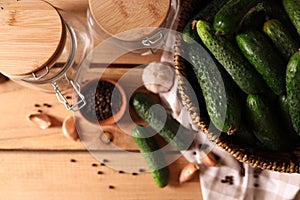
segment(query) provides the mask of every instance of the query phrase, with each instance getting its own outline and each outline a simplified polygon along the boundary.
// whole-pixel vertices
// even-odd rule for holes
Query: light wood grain
[[[1,28],[0,31],[0,71],[5,74],[13,76],[16,75],[23,75],[30,74],[38,70],[49,63],[60,51],[65,33],[65,29],[59,14],[51,5],[43,1],[36,1],[18,1],[5,6],[3,10],[0,13],[1,22],[0,23]]]
[[[154,183],[150,174],[145,173],[134,176],[129,173],[121,174],[108,166],[99,166],[99,162],[90,153],[85,151],[86,146],[80,141],[74,142],[67,139],[63,136],[60,127],[53,127],[46,130],[42,130],[32,124],[26,119],[26,115],[39,109],[48,114],[62,120],[73,112],[67,111],[64,106],[58,103],[54,94],[46,94],[19,85],[11,81],[0,85],[0,110],[1,114],[0,127],[0,164],[0,185],[1,199],[31,199],[91,199],[130,200],[137,199],[154,200],[158,199],[167,200],[179,200],[183,199],[188,200],[201,199],[201,192],[197,176],[192,181],[182,185],[177,184],[179,172],[187,162],[182,156],[170,165],[171,175],[171,184],[163,189],[159,189]],[[103,76],[117,80],[132,69],[125,64],[143,64],[160,60],[160,54],[147,56],[141,56],[127,53],[115,59],[114,63],[119,65],[108,70]],[[86,23],[87,0],[47,0],[55,7],[66,10],[80,17],[82,21]],[[107,130],[113,132],[115,138],[114,142],[119,148],[136,152],[137,148],[124,131],[115,126],[107,126]],[[95,59],[96,63],[107,63],[110,53],[120,50],[113,46],[108,46],[99,53],[105,56]],[[120,151],[109,151],[99,149],[100,153],[106,158],[112,153],[116,153],[113,158],[118,158]],[[129,77],[133,80],[141,81],[137,77],[142,71],[136,68]],[[128,81],[125,89],[135,88],[136,81]],[[123,125],[129,129],[133,125],[124,118]],[[7,5],[15,0],[0,1],[0,6]],[[52,104],[51,108],[43,107],[43,103]],[[123,159],[119,159],[119,163],[130,163]],[[34,107],[35,103],[39,103],[42,107]],[[92,163],[97,163],[98,167],[92,167]],[[113,185],[115,189],[109,189],[108,185]],[[98,170],[104,174],[98,175]],[[74,158],[76,162],[69,161]]]
[[[91,155],[85,152],[47,152],[43,151],[25,152],[27,151],[17,152],[0,152],[1,161],[0,176],[1,177],[0,188],[1,198],[8,200],[32,199],[57,200],[63,200],[68,199],[77,200],[105,200],[109,199],[124,200],[131,200],[135,199],[144,200],[155,200],[159,199],[180,200],[190,200],[199,199],[200,193],[200,189],[197,176],[190,182],[179,186],[178,179],[179,172],[186,163],[182,158],[178,160],[170,166],[171,174],[171,180],[169,186],[161,189],[156,186],[149,173],[140,173],[134,177],[131,173],[119,173],[119,169],[113,169],[106,166],[101,166],[99,161],[95,160]],[[114,186],[114,189],[109,189],[109,185]],[[77,162],[69,162],[72,158]],[[94,168],[92,164],[98,164]],[[98,175],[98,170],[102,173]]]

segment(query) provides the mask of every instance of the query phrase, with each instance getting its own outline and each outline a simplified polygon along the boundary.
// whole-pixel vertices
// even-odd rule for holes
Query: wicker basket
[[[266,169],[286,173],[300,173],[300,148],[289,152],[275,152],[252,147],[247,147],[237,141],[233,141],[231,137],[224,133],[219,136],[221,137],[216,137],[216,134],[208,130],[208,120],[200,114],[199,109],[196,105],[199,105],[192,98],[191,84],[186,81],[192,81],[192,77],[186,74],[191,73],[192,69],[189,69],[181,55],[184,54],[182,46],[183,42],[181,34],[178,34],[176,40],[174,48],[174,65],[178,82],[178,94],[179,92],[183,104],[189,113],[193,122],[198,128],[200,130],[204,132],[210,140],[229,153],[239,161],[246,163],[253,167],[257,167],[262,169]],[[190,16],[192,16],[195,6],[192,1],[185,1],[181,4],[181,8],[178,27],[177,31],[181,33]]]

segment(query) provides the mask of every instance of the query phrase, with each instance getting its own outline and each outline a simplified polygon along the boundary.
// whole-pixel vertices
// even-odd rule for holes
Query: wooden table
[[[67,139],[63,136],[60,126],[50,128],[42,130],[35,126],[26,119],[27,115],[40,109],[44,112],[55,117],[61,121],[68,115],[72,115],[72,111],[67,111],[62,104],[58,103],[54,94],[46,94],[20,86],[12,81],[0,84],[0,110],[2,115],[0,123],[0,189],[1,199],[86,199],[108,199],[112,200],[117,199],[127,200],[140,199],[185,200],[202,199],[198,177],[182,185],[178,184],[178,176],[180,171],[187,162],[182,156],[170,165],[171,179],[169,186],[161,189],[156,186],[149,173],[140,173],[136,175],[131,173],[121,173],[117,170],[104,166],[88,152],[80,141],[74,142]],[[145,64],[159,59],[159,55],[143,57],[127,54],[115,61],[115,68],[105,75],[116,80],[129,68],[123,68],[124,64]],[[55,6],[73,13],[85,20],[87,4],[87,0],[48,0]],[[122,148],[137,151],[135,144],[129,141],[122,144]],[[13,0],[0,0],[0,6]],[[142,69],[136,69],[137,78],[142,73]],[[43,106],[44,103],[51,104],[51,108]],[[115,50],[111,47],[105,53]],[[37,108],[33,105],[38,103],[41,107]],[[111,129],[118,131],[112,124]],[[115,151],[116,156],[121,152]],[[122,137],[117,139],[121,141]]]

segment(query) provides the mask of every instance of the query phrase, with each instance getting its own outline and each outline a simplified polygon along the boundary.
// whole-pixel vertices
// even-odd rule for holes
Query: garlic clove
[[[203,164],[208,167],[213,167],[217,165],[218,163],[214,154],[212,153],[207,153],[209,154],[204,154],[206,155],[202,156],[202,160],[201,158]]]
[[[71,140],[75,141],[79,138],[77,130],[75,125],[74,118],[71,114],[70,116],[67,116],[64,120],[62,126],[62,131],[66,138],[70,139]]]
[[[197,164],[193,163],[190,163],[188,164],[181,170],[179,178],[179,183],[183,183],[188,181],[192,179],[196,173],[197,172],[200,170],[199,166]]]
[[[29,121],[30,121],[36,125],[40,128],[42,129],[46,129],[52,125],[52,121],[50,117],[48,115],[40,113],[36,113],[38,114],[30,114],[28,117]]]

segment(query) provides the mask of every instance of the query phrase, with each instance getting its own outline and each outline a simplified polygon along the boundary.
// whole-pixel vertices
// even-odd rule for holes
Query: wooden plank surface
[[[112,169],[106,166],[101,166],[99,162],[90,156],[88,153],[67,151],[68,152],[50,152],[38,151],[28,152],[0,151],[1,160],[0,176],[1,178],[0,185],[1,199],[10,200],[16,200],[25,199],[36,200],[40,199],[47,200],[67,199],[78,200],[136,200],[155,200],[159,199],[168,200],[188,200],[199,199],[200,189],[197,177],[190,182],[179,186],[177,179],[179,173],[179,169],[186,163],[181,159],[177,161],[170,166],[171,174],[171,181],[168,187],[161,189],[155,185],[149,173],[145,172],[134,175],[130,173],[119,173],[119,170]],[[71,159],[77,161],[71,163]],[[109,189],[110,185],[115,188]],[[96,168],[92,164],[97,164]]]
[[[68,115],[72,115],[72,111],[67,111],[62,104],[58,103],[55,95],[40,92],[17,84],[12,81],[0,84],[0,111],[2,116],[0,122],[0,180],[1,199],[101,199],[119,200],[146,199],[179,200],[184,199],[188,200],[201,199],[201,193],[197,176],[190,182],[182,185],[178,183],[179,172],[187,162],[182,156],[170,165],[171,173],[171,184],[165,188],[160,189],[155,185],[149,173],[144,173],[134,176],[130,173],[119,174],[116,170],[106,166],[99,165],[100,160],[86,150],[85,145],[82,141],[73,142],[63,136],[60,126],[42,130],[30,123],[25,117],[29,114],[41,110],[61,121]],[[160,55],[154,55],[143,57],[128,53],[118,58],[114,61],[116,65],[106,71],[103,76],[117,80],[129,71],[131,72],[127,78],[135,81],[123,81],[124,87],[128,92],[140,83],[141,68],[130,67],[126,64],[138,65],[160,60]],[[85,22],[87,6],[87,0],[49,0],[54,6],[68,11],[78,16]],[[137,148],[130,137],[125,135],[124,131],[113,125],[105,128],[114,134],[114,144],[123,149],[137,152]],[[119,50],[112,46],[98,52],[104,56],[97,59],[97,63],[106,63],[111,53]],[[132,125],[124,117],[122,122],[129,132]],[[15,0],[0,0],[1,7]],[[113,157],[117,159],[122,151],[113,151],[109,153],[115,153]],[[129,162],[120,157],[119,162]],[[51,108],[42,105],[45,103],[50,104]],[[104,155],[109,151],[99,150]],[[113,185],[115,189],[108,189],[109,185]],[[77,162],[69,162],[74,158]],[[92,167],[93,162],[98,167]],[[38,103],[41,107],[34,107]]]

